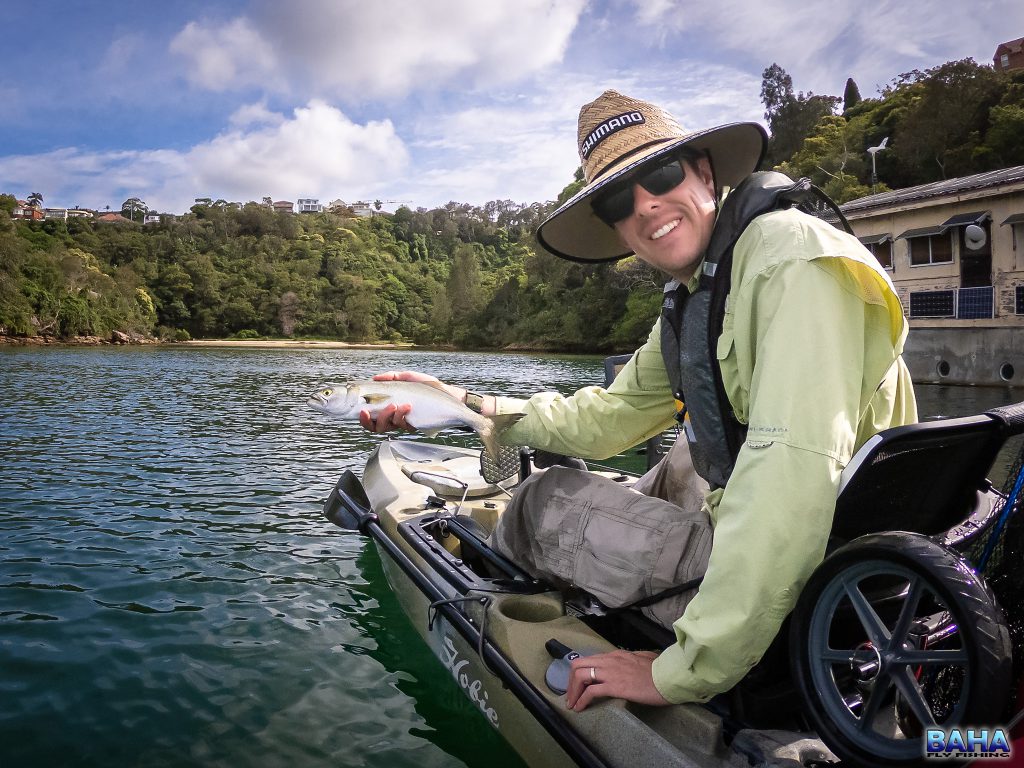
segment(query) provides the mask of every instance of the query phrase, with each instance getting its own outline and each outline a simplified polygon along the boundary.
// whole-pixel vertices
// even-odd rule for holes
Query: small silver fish
[[[443,390],[429,384],[417,382],[361,380],[345,384],[333,383],[324,384],[311,394],[307,400],[308,405],[336,417],[346,419],[358,419],[360,411],[367,410],[374,419],[385,406],[411,404],[412,408],[405,420],[410,426],[429,435],[446,428],[465,425],[477,432],[489,455],[497,456],[499,446],[496,432],[518,419],[519,414],[493,417],[487,417],[473,411]]]

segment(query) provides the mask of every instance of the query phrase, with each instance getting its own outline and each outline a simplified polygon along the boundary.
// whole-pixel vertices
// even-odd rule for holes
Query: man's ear
[[[698,176],[708,189],[713,198],[716,194],[716,190],[714,176],[710,161],[707,156],[702,156],[694,161],[693,164],[696,168]]]

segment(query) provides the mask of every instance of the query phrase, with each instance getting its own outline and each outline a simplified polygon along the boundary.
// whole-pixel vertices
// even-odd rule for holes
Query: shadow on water
[[[472,766],[493,766],[497,768],[523,768],[524,764],[495,730],[483,718],[478,708],[471,704],[449,673],[417,634],[387,583],[376,547],[367,540],[355,563],[367,584],[362,589],[369,601],[348,618],[372,640],[364,652],[388,671],[395,674],[394,685],[414,701],[416,710],[423,718],[422,725],[413,727],[410,732],[429,741],[448,754]]]

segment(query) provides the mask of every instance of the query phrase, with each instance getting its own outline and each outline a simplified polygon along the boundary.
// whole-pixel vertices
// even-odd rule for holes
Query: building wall
[[[914,382],[990,386],[1024,386],[1024,335],[1016,328],[946,327],[920,328],[911,328],[903,355]]]
[[[994,66],[997,72],[1008,72],[1020,69],[1024,69],[1024,48],[1018,47],[1012,48],[1000,46],[997,50],[993,60]],[[1004,53],[1008,58],[1004,66],[1003,57]]]
[[[991,253],[994,317],[990,319],[926,318],[911,318],[911,327],[1024,327],[1024,315],[1016,314],[1016,287],[1024,284],[1024,226],[1002,226],[1001,222],[1014,214],[1024,214],[1024,187],[988,189],[941,199],[906,203],[881,211],[848,215],[852,228],[859,237],[888,234],[894,238],[907,230],[935,227],[955,215],[983,211],[990,214],[988,226]],[[955,289],[961,288],[961,258],[960,227],[953,231],[953,260],[949,263],[911,265],[909,241],[905,238],[895,239],[893,246],[893,269],[890,273],[907,315],[910,316],[910,292]]]

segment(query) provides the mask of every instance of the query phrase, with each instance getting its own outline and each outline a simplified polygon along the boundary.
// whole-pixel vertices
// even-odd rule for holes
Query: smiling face
[[[638,184],[633,185],[634,209],[630,216],[614,225],[624,244],[642,260],[685,284],[695,272],[709,243],[715,222],[716,201],[714,180],[709,161],[704,157],[694,160],[686,160],[686,174],[682,183],[662,195],[654,195]]]

